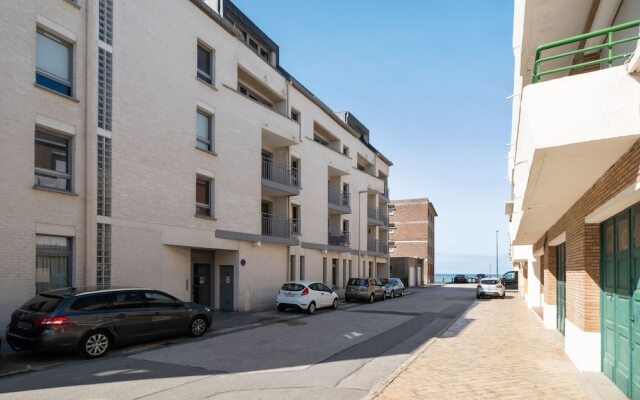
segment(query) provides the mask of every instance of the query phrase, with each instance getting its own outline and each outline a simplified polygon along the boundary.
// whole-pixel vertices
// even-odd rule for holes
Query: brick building
[[[390,203],[389,208],[390,227],[389,238],[391,261],[391,275],[402,279],[407,286],[422,285],[434,282],[434,232],[436,211],[432,203],[426,198],[418,199],[396,200]]]
[[[631,398],[640,398],[640,318],[640,286],[640,118],[638,33],[640,24],[640,2],[631,0],[566,2],[520,0],[515,3],[514,24],[515,81],[511,141],[508,170],[513,195],[505,208],[510,221],[511,257],[515,269],[520,270],[520,293],[538,314],[547,328],[556,329],[564,335],[564,350],[578,368],[585,371],[601,371]]]

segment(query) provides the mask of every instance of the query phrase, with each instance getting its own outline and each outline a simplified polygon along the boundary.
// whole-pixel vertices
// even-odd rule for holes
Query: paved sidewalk
[[[516,293],[508,293],[507,300],[496,299],[480,300],[464,315],[420,354],[377,396],[377,400],[409,399],[610,399],[625,398],[607,379],[588,379],[575,368],[563,351],[559,333],[545,329],[533,311],[529,310]]]

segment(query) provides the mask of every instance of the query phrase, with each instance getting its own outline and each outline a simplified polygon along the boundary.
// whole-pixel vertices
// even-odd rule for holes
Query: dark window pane
[[[110,295],[106,294],[102,294],[98,295],[86,296],[78,298],[70,307],[72,310],[83,311],[94,311],[106,309],[108,308],[110,299]]]
[[[145,307],[145,300],[144,295],[140,292],[132,292],[115,293],[114,297],[113,304],[111,308],[116,309],[124,309],[141,308]]]
[[[198,45],[197,52],[197,61],[198,77],[212,84],[212,75],[211,66],[212,62],[211,57],[211,52],[203,47]]]
[[[164,294],[157,292],[144,292],[145,296],[150,307],[174,307],[176,303],[176,299]]]
[[[21,306],[20,309],[25,310],[36,312],[40,312],[47,313],[54,311],[59,304],[61,303],[62,299],[61,297],[53,296],[39,295],[34,297]]]
[[[70,190],[70,183],[68,155],[68,140],[60,137],[43,132],[37,131],[35,137],[35,153],[34,164],[36,168],[36,185],[44,186],[61,190]]]
[[[285,283],[281,288],[282,290],[289,291],[302,291],[304,288],[304,286],[299,284],[293,283]]]
[[[200,179],[199,180],[198,178],[197,183],[196,202],[202,204],[209,204],[209,181]]]

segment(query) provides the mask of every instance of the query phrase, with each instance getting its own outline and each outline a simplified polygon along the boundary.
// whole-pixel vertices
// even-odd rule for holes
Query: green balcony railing
[[[633,51],[622,54],[614,54],[615,47],[628,42],[639,41],[640,37],[637,30],[634,36],[621,39],[614,40],[614,33],[617,32],[640,26],[640,19],[622,24],[552,42],[541,45],[536,50],[536,60],[534,65],[533,78],[533,83],[539,82],[542,77],[563,72],[596,65],[604,64],[608,67],[612,66],[614,61],[626,58],[632,55]],[[566,57],[574,56],[571,65],[541,71],[541,64]],[[579,43],[579,49],[543,57],[542,52],[548,50],[571,44],[573,43]],[[583,47],[587,40],[603,36],[604,43],[587,47]],[[577,60],[584,60],[586,53],[600,52],[599,59],[591,60],[575,63]],[[606,48],[606,52],[601,51]]]

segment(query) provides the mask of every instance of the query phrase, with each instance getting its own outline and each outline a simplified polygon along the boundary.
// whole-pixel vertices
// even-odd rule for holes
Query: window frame
[[[37,274],[38,257],[67,257],[66,266],[66,287],[71,287],[73,280],[73,270],[74,260],[73,256],[74,250],[74,237],[56,235],[36,234],[35,247],[36,257],[36,261],[35,265],[36,271],[34,283],[35,283],[35,291],[36,295],[43,292],[60,288],[51,288],[51,274],[49,271],[49,287],[45,290],[38,290],[38,272]],[[66,241],[66,249],[58,249],[38,248],[37,238],[38,236],[43,237],[51,237],[64,238]]]
[[[196,148],[208,152],[212,153],[214,150],[214,139],[213,141],[214,133],[214,115],[208,112],[201,109],[202,108],[197,108],[196,113]],[[198,128],[198,114],[199,114],[207,118],[208,126],[208,139],[206,140],[199,135]],[[203,148],[199,146],[201,144],[207,147]]]
[[[215,85],[214,81],[215,75],[214,71],[215,67],[215,60],[214,56],[215,52],[213,48],[198,40],[197,43],[197,49],[196,66],[197,78],[210,85]],[[209,66],[210,70],[208,73],[200,69],[198,64],[199,52],[200,48],[207,52],[209,57]]]
[[[201,218],[207,218],[211,219],[214,218],[214,192],[213,188],[214,184],[214,180],[213,178],[201,175],[196,175],[196,211],[195,216]],[[203,181],[207,183],[208,187],[208,196],[209,204],[199,203],[197,197],[197,189],[198,181]],[[207,214],[199,213],[199,209],[209,210]]]
[[[301,124],[301,112],[292,107],[291,110],[290,115],[291,113],[291,120],[299,124]]]
[[[301,205],[296,203],[292,203],[291,206],[291,213],[292,229],[292,233],[300,235],[301,233]],[[294,218],[294,214],[293,210],[295,209],[296,211],[296,217]]]
[[[62,134],[40,126],[36,126],[34,132],[34,179],[39,175],[60,179],[66,179],[67,182],[66,189],[62,189],[55,187],[44,185],[34,181],[34,188],[56,191],[64,193],[73,193],[74,188],[73,181],[74,176],[73,153],[73,136]],[[38,141],[59,146],[59,144],[43,139],[38,139],[37,135],[38,133],[55,137],[62,140],[66,141],[66,153],[67,172],[65,173],[41,167],[37,167],[35,157]]]
[[[35,81],[36,85],[67,97],[73,98],[75,89],[74,80],[75,76],[74,59],[75,48],[74,43],[64,39],[55,33],[42,27],[38,26],[36,28],[35,63]],[[51,73],[39,68],[37,57],[37,36],[40,35],[52,40],[60,44],[68,49],[68,69],[69,81],[67,82]],[[60,91],[59,89],[38,81],[39,74],[43,78],[54,82],[67,88],[67,92]]]

